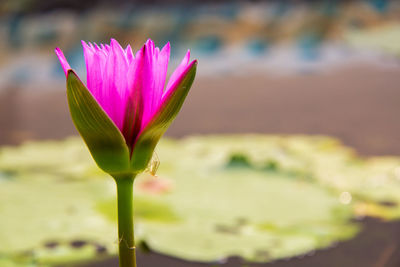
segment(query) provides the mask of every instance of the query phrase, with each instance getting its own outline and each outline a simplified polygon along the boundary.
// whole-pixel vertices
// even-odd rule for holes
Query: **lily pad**
[[[163,139],[158,146],[157,153],[161,163],[156,177],[146,174],[139,176],[135,183],[135,225],[137,242],[144,241],[150,249],[184,259],[200,261],[216,261],[234,255],[245,258],[250,261],[263,262],[304,254],[317,249],[327,247],[338,241],[352,238],[359,230],[359,226],[351,219],[361,216],[374,216],[386,219],[400,218],[400,159],[393,157],[363,159],[335,139],[321,136],[301,136],[226,135],[222,136],[189,137],[181,140]],[[62,141],[30,142],[18,147],[4,147],[0,149],[0,241],[0,266],[53,266],[60,264],[88,261],[117,254],[116,204],[115,185],[112,179],[98,169],[82,141],[76,137]]]

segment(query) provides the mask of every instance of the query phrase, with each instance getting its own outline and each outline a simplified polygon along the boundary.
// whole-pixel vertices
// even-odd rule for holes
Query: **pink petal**
[[[153,67],[154,75],[155,73],[154,95],[155,101],[154,99],[154,104],[153,115],[155,110],[157,109],[161,102],[162,97],[166,82],[167,73],[168,69],[168,65],[170,56],[170,43],[168,42],[159,53],[159,48],[156,48],[156,61]]]
[[[135,107],[136,113],[141,115],[140,124],[140,129],[144,128],[145,126],[151,119],[160,105],[166,78],[168,63],[170,52],[170,46],[168,43],[161,51],[155,47],[152,41],[148,40],[141,50],[137,52],[135,58],[129,67],[128,76],[128,88],[129,88],[132,101],[141,101],[137,104],[140,108]],[[139,120],[135,119],[136,123]]]
[[[88,46],[83,40],[82,42],[83,48],[86,66],[87,72],[87,86],[89,90],[93,95],[100,105],[102,105],[103,76],[106,60],[106,56],[95,43],[94,47],[90,42]]]
[[[144,46],[143,62],[141,66],[142,70],[141,75],[142,75],[141,80],[142,84],[143,108],[143,113],[142,128],[149,121],[152,115],[154,110],[156,109],[157,99],[158,96],[155,87],[156,74],[154,69],[156,64],[154,56],[154,43],[149,39]]]
[[[67,77],[68,72],[69,68],[70,70],[71,68],[64,55],[61,49],[57,47],[55,50],[55,52],[58,57],[65,74]]]
[[[166,90],[163,93],[161,90],[158,101],[158,105],[154,107],[154,110],[152,110],[152,113],[143,113],[142,131],[147,125],[159,111],[159,109],[163,106],[164,102],[170,100],[170,95],[174,93],[174,91],[178,88],[178,84],[184,79],[188,72],[191,67],[195,64],[197,64],[197,59],[189,63],[190,56],[190,52],[189,50],[181,63],[174,72],[171,77]],[[169,43],[163,48],[165,55],[164,59],[166,59],[166,54],[169,58]],[[163,61],[166,63],[165,67],[165,71],[164,82],[165,84],[165,80],[166,74],[168,61]],[[159,63],[158,67],[162,67],[163,65]],[[159,70],[161,69],[156,69]]]
[[[145,81],[142,88],[144,90],[142,94],[143,98],[143,106],[144,104],[143,112],[142,127],[143,129],[152,118],[159,107],[161,102],[165,84],[167,72],[170,53],[170,45],[168,42],[160,52],[159,48],[155,47],[154,42],[150,40],[148,40],[145,45],[144,64],[142,67],[144,71],[142,73],[144,81]]]
[[[127,81],[128,61],[124,51],[117,41],[113,39],[111,41],[111,46],[107,45],[87,44],[83,41],[82,42],[86,65],[87,71],[87,86],[89,90],[100,105],[120,130],[122,130],[125,111],[127,88]]]
[[[197,64],[197,60],[192,60],[189,65],[188,63],[185,67],[184,65],[179,72],[179,76],[178,74],[176,78],[175,77],[172,83],[171,82],[171,78],[168,84],[169,87],[167,89],[163,94],[160,106],[164,103],[173,92],[177,89],[177,85],[181,82],[182,79],[184,79],[189,69],[195,64]],[[174,73],[178,71],[178,68]]]
[[[148,53],[151,55],[155,54],[154,53],[155,46],[153,41],[150,39],[149,38],[146,42],[146,45],[145,43]]]
[[[124,51],[117,41],[112,38],[110,48],[105,48],[109,50],[104,66],[102,78],[102,89],[97,93],[98,97],[98,100],[103,108],[121,131],[122,131],[125,112],[126,97],[128,92],[127,76],[128,64]]]
[[[141,129],[142,125],[142,120],[144,109],[144,103],[143,96],[145,89],[145,78],[143,77],[145,62],[145,45],[136,54],[132,62],[129,66],[127,74],[128,78],[127,82],[128,86],[129,94],[127,95],[125,107],[125,113],[123,125],[122,132],[128,145],[128,147],[132,148],[137,136]]]
[[[176,82],[188,68],[189,64],[190,56],[190,50],[188,50],[185,56],[179,65],[176,69],[172,74],[169,80],[165,91],[163,97],[168,93],[175,84]],[[193,61],[192,61],[190,65],[193,64]]]
[[[134,57],[131,46],[129,45],[128,45],[125,50],[125,53],[129,64],[131,64],[134,58]]]

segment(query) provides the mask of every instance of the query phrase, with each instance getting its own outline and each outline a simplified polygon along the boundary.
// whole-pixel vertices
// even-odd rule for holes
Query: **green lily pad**
[[[400,158],[386,157],[363,159],[335,139],[321,136],[287,136],[235,135],[221,136],[192,137],[180,140],[163,139],[156,150],[161,163],[156,178],[148,174],[140,175],[135,182],[135,230],[137,242],[143,241],[153,250],[185,259],[200,261],[214,261],[230,256],[237,255],[252,261],[262,262],[304,254],[317,249],[327,247],[338,241],[352,238],[359,230],[359,226],[352,221],[354,217],[370,215],[386,219],[400,219]],[[0,266],[53,266],[60,264],[88,261],[117,254],[116,204],[115,187],[114,181],[98,169],[82,141],[76,137],[62,141],[30,142],[18,147],[0,147],[0,213],[5,220],[0,220]]]

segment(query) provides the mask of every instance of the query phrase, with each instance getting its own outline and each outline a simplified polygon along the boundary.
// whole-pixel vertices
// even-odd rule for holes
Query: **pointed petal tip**
[[[110,46],[119,45],[118,41],[116,39],[112,38],[110,40]]]
[[[189,64],[190,56],[191,58],[191,53],[190,49],[188,49],[184,57],[181,62],[182,65],[185,65]]]
[[[194,68],[195,69],[196,69],[198,64],[198,60],[196,60],[198,59],[194,60],[187,64],[186,68],[185,66],[185,70],[186,71],[182,72],[187,74],[190,70]]]
[[[84,54],[90,52],[94,52],[94,47],[93,47],[92,43],[88,42],[87,44],[84,40],[81,40],[81,42],[83,49]]]
[[[155,45],[153,41],[152,39],[151,41],[150,37],[146,42],[145,45],[150,52],[153,53],[154,48],[155,50]]]
[[[65,74],[67,77],[68,72],[71,68],[62,51],[59,47],[56,47],[55,50],[55,52],[59,60]]]
[[[198,60],[196,59],[194,60],[189,64],[192,65],[196,65],[197,67],[198,63]]]
[[[114,38],[110,38],[110,45],[115,44],[113,43],[117,43],[118,45],[118,41]]]
[[[64,57],[64,55],[62,51],[59,47],[56,47],[54,51],[55,51],[56,55],[60,58],[60,57]]]
[[[169,41],[168,41],[161,50],[161,51],[165,51],[170,52],[171,46]]]
[[[94,46],[91,42],[87,42],[83,40],[81,40],[81,43],[84,49],[88,49],[93,51],[94,50]]]
[[[184,70],[183,74],[184,72],[183,76],[185,76],[190,72],[194,71],[194,75],[197,71],[197,67],[198,63],[197,59],[192,61],[187,65],[185,72]]]
[[[146,51],[146,44],[145,44],[140,48],[142,49],[140,49],[136,52],[136,56],[139,54],[144,55]]]

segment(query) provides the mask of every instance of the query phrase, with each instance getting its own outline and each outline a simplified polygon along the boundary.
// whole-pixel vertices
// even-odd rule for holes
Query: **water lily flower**
[[[87,71],[87,86],[85,86],[71,68],[59,47],[55,50],[67,78],[67,97],[72,119],[77,129],[84,140],[98,166],[114,178],[117,186],[118,204],[119,267],[136,267],[136,259],[133,222],[133,182],[136,175],[145,170],[151,160],[156,145],[179,111],[189,91],[195,77],[197,60],[190,61],[190,54],[189,50],[166,84],[167,71],[170,53],[170,43],[166,44],[160,51],[150,39],[135,55],[130,46],[123,49],[116,40],[112,39],[110,45],[100,45],[82,42]]]
[[[68,101],[73,121],[99,167],[114,176],[123,173],[138,173],[145,170],[151,159],[156,144],[167,129],[179,111],[190,88],[195,76],[197,60],[190,61],[190,52],[189,50],[166,84],[167,71],[170,53],[170,43],[166,44],[161,50],[149,39],[135,55],[129,45],[124,50],[116,40],[112,39],[110,45],[100,45],[82,42],[87,72],[87,87],[80,81],[76,73],[72,70],[59,47],[55,50],[67,78],[67,89]]]

